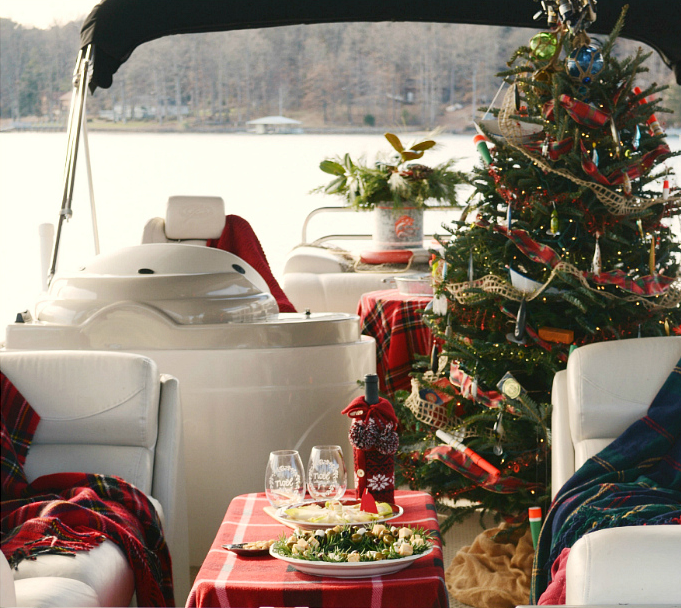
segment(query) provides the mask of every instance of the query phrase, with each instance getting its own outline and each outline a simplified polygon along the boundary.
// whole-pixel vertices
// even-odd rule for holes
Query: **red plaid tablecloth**
[[[376,349],[377,371],[381,390],[391,396],[398,390],[411,390],[410,376],[415,354],[429,355],[432,348],[432,339],[431,332],[422,321],[421,312],[433,298],[425,296],[402,295],[397,289],[370,292],[363,294],[360,300],[357,313],[360,317],[361,333],[376,338]]]
[[[448,595],[444,580],[443,559],[437,517],[432,497],[425,492],[396,491],[394,501],[404,509],[404,514],[393,522],[423,527],[435,531],[435,549],[428,555],[417,560],[404,570],[390,575],[355,579],[346,579],[314,576],[301,573],[286,563],[266,555],[258,557],[241,557],[222,548],[223,544],[278,538],[283,533],[289,534],[290,530],[267,515],[262,508],[269,505],[264,493],[240,495],[232,500],[213,544],[196,578],[187,602],[187,607],[206,607],[297,606],[335,608],[422,607],[444,608],[448,606]],[[347,497],[353,497],[355,492],[348,492]]]

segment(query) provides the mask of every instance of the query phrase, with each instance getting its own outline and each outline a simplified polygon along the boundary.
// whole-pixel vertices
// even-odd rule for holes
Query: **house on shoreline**
[[[245,124],[255,127],[252,131],[258,134],[273,133],[285,134],[298,133],[302,133],[303,129],[297,125],[303,124],[300,121],[279,115],[280,116],[269,116],[249,121]]]

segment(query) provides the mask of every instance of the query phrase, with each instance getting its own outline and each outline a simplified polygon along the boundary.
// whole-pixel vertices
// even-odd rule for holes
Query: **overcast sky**
[[[85,17],[99,0],[0,0],[0,17],[9,18],[16,22],[26,26],[32,26],[42,28],[47,28],[55,24],[62,24]]]

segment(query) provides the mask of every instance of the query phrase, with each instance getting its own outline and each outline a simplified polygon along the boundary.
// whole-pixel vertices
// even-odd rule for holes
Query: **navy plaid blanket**
[[[551,566],[565,548],[569,548],[583,535],[600,529],[634,525],[681,524],[681,361],[679,361],[651,404],[646,416],[635,422],[618,438],[598,454],[587,461],[560,490],[549,510],[540,535],[534,562],[531,595],[531,602],[536,604],[550,581]]]

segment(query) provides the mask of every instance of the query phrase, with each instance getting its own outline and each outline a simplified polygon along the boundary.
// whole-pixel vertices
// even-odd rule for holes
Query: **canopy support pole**
[[[94,243],[94,247],[95,255],[99,255],[100,251],[100,247],[98,229],[95,200],[93,182],[91,166],[89,146],[88,133],[86,121],[86,112],[83,112],[82,135],[82,139],[84,146],[85,160],[87,172],[89,195],[91,211],[91,215]]]
[[[71,102],[67,132],[67,151],[64,172],[62,202],[50,269],[47,281],[49,286],[56,270],[61,234],[63,223],[72,216],[71,206],[73,194],[79,138],[83,121],[87,91],[88,71],[92,53],[92,44],[79,51],[73,76],[73,92]]]

